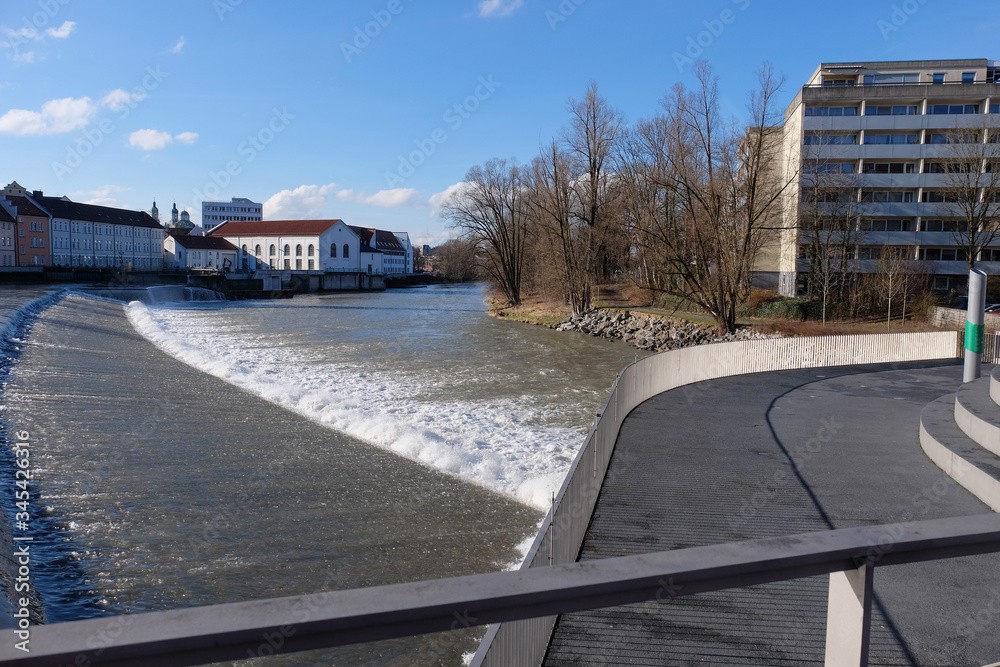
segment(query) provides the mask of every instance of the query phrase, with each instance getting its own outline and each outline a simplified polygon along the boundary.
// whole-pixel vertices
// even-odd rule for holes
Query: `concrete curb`
[[[947,395],[925,407],[921,413],[919,438],[922,449],[931,460],[948,475],[996,512],[1000,512],[1000,482],[952,450],[942,442],[943,438],[932,435],[933,422],[945,414],[950,400],[955,395]]]

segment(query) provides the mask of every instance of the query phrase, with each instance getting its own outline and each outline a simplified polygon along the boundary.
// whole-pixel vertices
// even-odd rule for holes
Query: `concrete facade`
[[[213,201],[206,201],[202,203],[202,214],[201,223],[203,228],[206,232],[229,220],[236,221],[262,221],[262,204],[243,198],[232,198],[231,202]]]
[[[788,297],[803,292],[809,267],[800,217],[802,197],[825,174],[836,173],[856,210],[858,235],[848,260],[853,262],[852,272],[872,272],[887,247],[896,247],[917,271],[928,275],[933,288],[946,291],[961,286],[968,271],[954,227],[962,221],[960,206],[947,201],[955,183],[942,171],[942,161],[956,155],[955,137],[960,134],[975,135],[984,155],[992,156],[1000,123],[1000,63],[983,59],[891,62],[822,63],[785,112],[782,167],[791,186],[782,203],[784,223],[778,250],[779,291]],[[977,266],[990,274],[1000,273],[1000,238],[977,258]],[[991,171],[988,156],[982,171]]]

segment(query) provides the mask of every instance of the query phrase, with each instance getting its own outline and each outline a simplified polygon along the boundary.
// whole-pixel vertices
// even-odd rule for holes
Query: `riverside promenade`
[[[591,560],[829,529],[908,522],[987,513],[990,509],[934,465],[922,451],[918,438],[921,409],[961,385],[960,360],[808,369],[735,376],[680,387],[646,400],[625,419],[579,559]],[[828,576],[811,578],[560,616],[544,665],[823,665]],[[1000,661],[1000,554],[875,569],[870,665],[986,665]],[[891,549],[892,534],[871,549]]]

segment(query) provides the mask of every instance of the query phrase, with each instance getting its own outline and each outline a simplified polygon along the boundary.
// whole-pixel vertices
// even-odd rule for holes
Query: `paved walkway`
[[[654,397],[635,410],[625,421],[581,556],[582,561],[803,532],[987,513],[990,509],[950,479],[924,456],[918,442],[919,412],[929,402],[956,389],[961,382],[961,365],[951,362],[801,370],[732,377],[685,387]],[[827,576],[563,616],[554,634],[545,665],[786,665],[823,664],[827,580]],[[1000,554],[876,569],[871,665],[984,665],[1000,660],[1000,610],[1000,587]]]

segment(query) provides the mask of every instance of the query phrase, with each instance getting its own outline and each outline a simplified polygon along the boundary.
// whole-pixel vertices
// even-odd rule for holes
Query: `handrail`
[[[520,569],[575,562],[585,536],[622,424],[629,413],[642,402],[660,393],[702,381],[740,374],[814,367],[955,358],[958,346],[958,333],[947,331],[906,334],[880,334],[790,338],[723,343],[690,347],[664,352],[638,360],[620,373],[583,446],[574,459],[553,505]],[[541,663],[556,619],[548,617],[489,627],[471,663],[472,667],[508,667]]]
[[[30,654],[17,650],[17,629],[0,632],[0,666],[37,667],[77,664],[96,666],[195,665],[242,658],[269,643],[274,654],[369,642],[480,625],[657,600],[851,570],[1000,552],[1000,513],[890,525],[857,527],[530,569],[299,596],[87,620],[30,628]]]

